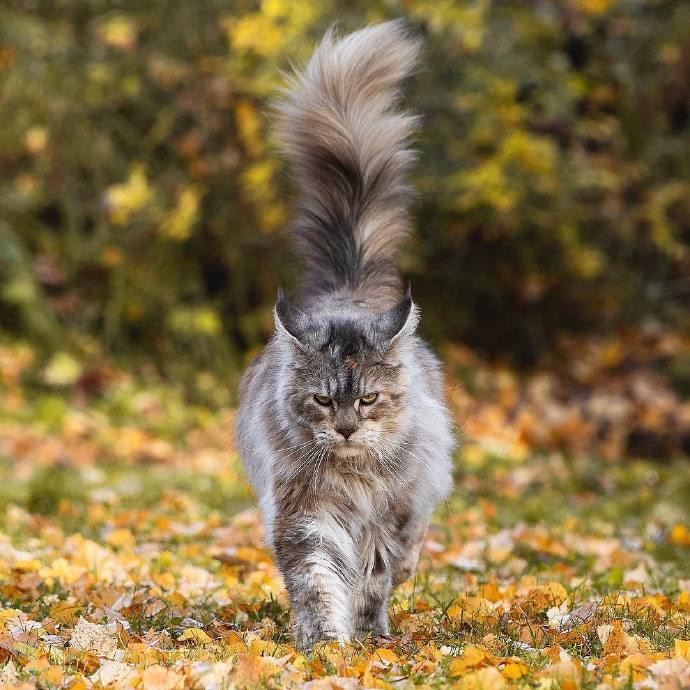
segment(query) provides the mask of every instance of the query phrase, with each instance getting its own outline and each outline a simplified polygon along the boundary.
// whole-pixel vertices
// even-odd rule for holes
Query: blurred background
[[[424,65],[407,86],[407,104],[424,118],[417,140],[415,231],[400,260],[424,313],[422,333],[447,360],[449,399],[466,440],[467,463],[498,457],[521,461],[538,452],[619,461],[630,457],[668,461],[690,454],[690,5],[670,0],[440,0],[309,2],[226,0],[165,1],[7,0],[0,8],[0,362],[3,424],[0,455],[31,464],[130,461],[189,463],[196,432],[216,434],[218,464],[227,463],[227,437],[240,371],[272,331],[271,309],[278,285],[293,286],[298,268],[289,257],[290,177],[272,138],[267,106],[283,82],[281,71],[307,60],[323,32],[336,20],[345,31],[401,15],[424,41]]]

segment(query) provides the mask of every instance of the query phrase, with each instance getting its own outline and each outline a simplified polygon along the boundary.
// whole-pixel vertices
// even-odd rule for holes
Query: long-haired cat
[[[275,309],[275,335],[244,375],[237,424],[238,447],[260,504],[268,541],[274,552],[292,603],[296,644],[304,649],[321,639],[349,640],[358,637],[389,634],[387,608],[392,586],[412,576],[433,507],[450,492],[452,436],[438,361],[415,332],[420,312],[402,286],[393,256],[411,227],[407,211],[411,192],[404,178],[415,157],[407,142],[417,120],[399,109],[399,84],[415,66],[419,46],[398,20],[368,27],[339,39],[329,30],[304,71],[293,77],[277,110],[279,134],[301,196],[292,231],[304,269],[299,300],[293,303],[280,294]]]

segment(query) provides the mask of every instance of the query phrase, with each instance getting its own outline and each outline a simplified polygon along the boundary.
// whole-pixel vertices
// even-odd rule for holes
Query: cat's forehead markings
[[[358,367],[359,365],[357,361],[353,358],[353,357],[350,356],[346,357],[344,361],[345,365],[348,369],[352,370]]]

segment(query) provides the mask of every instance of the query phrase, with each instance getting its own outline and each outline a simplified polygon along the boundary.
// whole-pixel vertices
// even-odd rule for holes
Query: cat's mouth
[[[356,439],[349,439],[338,441],[331,445],[331,452],[338,457],[350,457],[360,455],[363,451],[363,445]]]

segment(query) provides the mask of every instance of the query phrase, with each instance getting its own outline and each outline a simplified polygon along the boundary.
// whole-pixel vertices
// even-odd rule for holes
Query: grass
[[[690,524],[690,481],[682,459],[662,466],[638,460],[616,466],[591,459],[567,461],[560,457],[536,456],[519,465],[493,457],[470,468],[458,463],[457,491],[439,510],[417,578],[398,590],[391,605],[393,644],[370,641],[337,651],[327,645],[305,660],[290,647],[289,609],[276,572],[260,545],[260,532],[253,513],[244,511],[252,502],[240,477],[155,466],[111,465],[101,468],[58,465],[38,468],[18,480],[1,482],[0,508],[6,515],[6,541],[36,564],[5,560],[2,604],[48,629],[55,624],[55,635],[69,651],[71,631],[82,616],[101,624],[111,620],[102,600],[116,597],[96,566],[80,575],[89,585],[76,595],[74,583],[54,577],[58,559],[79,563],[74,556],[85,540],[103,550],[110,569],[120,563],[125,577],[114,589],[135,598],[119,609],[122,659],[140,671],[151,663],[171,668],[188,682],[204,683],[200,664],[224,663],[241,687],[257,674],[258,686],[275,687],[312,678],[345,673],[384,686],[461,684],[489,668],[497,668],[502,682],[543,687],[544,679],[560,677],[551,673],[555,648],[577,672],[577,685],[592,689],[608,677],[618,687],[630,687],[630,679],[611,671],[634,653],[648,660],[629,677],[654,679],[648,667],[673,652],[675,640],[690,640],[690,616],[675,604],[690,570],[690,546],[672,540],[673,526]],[[97,677],[99,660],[52,653],[39,639],[18,645],[10,657],[21,679],[41,681],[41,674],[26,672],[38,658],[59,669],[64,682]],[[589,602],[593,606],[590,620],[574,630],[548,624],[559,605],[563,616]],[[238,658],[284,658],[286,653],[294,657],[271,676],[267,667],[238,671]],[[628,647],[607,650],[600,626],[622,624]],[[137,641],[156,639],[155,657],[137,666]],[[206,631],[210,643],[197,645],[177,641],[189,627]],[[530,603],[549,582],[564,586],[565,600],[544,598]],[[51,619],[58,602],[75,603],[74,617],[57,624]],[[467,649],[483,649],[484,661],[458,671]],[[146,565],[147,582],[129,568],[131,561]],[[376,661],[376,649],[388,649],[396,661]],[[525,671],[518,680],[500,674],[507,667]],[[2,464],[3,475],[10,476],[15,468],[7,457]],[[31,575],[35,579],[28,593],[23,585]],[[497,676],[486,676],[487,683],[498,683]]]

